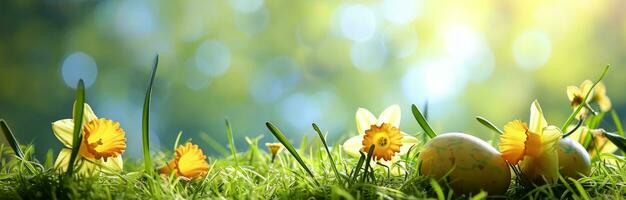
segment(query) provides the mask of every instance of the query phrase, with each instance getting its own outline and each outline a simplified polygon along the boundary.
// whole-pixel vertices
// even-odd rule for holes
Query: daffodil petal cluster
[[[418,143],[418,139],[403,132],[399,128],[401,116],[401,111],[399,105],[392,105],[384,110],[377,119],[369,110],[363,108],[359,108],[356,113],[356,123],[358,135],[350,138],[342,145],[343,150],[348,154],[355,157],[359,157],[361,152],[367,153],[371,145],[374,145],[373,159],[382,164],[387,166],[392,167],[392,173],[396,175],[402,174],[402,170],[395,166],[400,157],[406,154],[412,146]]]
[[[550,183],[554,183],[558,179],[559,173],[558,154],[557,149],[562,133],[557,127],[549,125],[544,117],[542,110],[538,102],[534,101],[531,106],[530,126],[527,126],[523,121],[517,120],[508,123],[504,128],[504,132],[501,136],[500,141],[499,148],[502,153],[503,158],[510,164],[519,166],[524,177],[533,182],[542,182],[544,179]]]
[[[85,103],[83,115],[83,135],[78,154],[76,164],[78,173],[82,175],[93,175],[99,172],[120,172],[123,168],[123,162],[122,155],[126,148],[126,144],[125,131],[121,128],[119,123],[105,118],[98,118],[95,114],[90,105]],[[72,150],[74,126],[73,119],[64,119],[52,122],[52,128],[55,136],[60,140],[64,147],[59,153],[54,165],[55,169],[62,172],[67,170]]]
[[[166,165],[159,169],[160,174],[170,175],[168,174],[173,173],[178,177],[182,177],[188,179],[193,179],[201,177],[207,174],[209,167],[207,160],[206,162],[207,157],[206,157],[201,149],[197,145],[187,142],[187,143],[178,147],[175,151],[175,155],[173,159],[169,161]]]

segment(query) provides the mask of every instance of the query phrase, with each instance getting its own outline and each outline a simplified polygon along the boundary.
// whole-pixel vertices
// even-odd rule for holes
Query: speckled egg
[[[508,189],[511,179],[511,173],[508,165],[495,148],[486,142],[474,136],[462,133],[448,133],[439,135],[427,142],[421,151],[418,157],[420,174],[432,177],[438,179],[450,172],[447,180],[456,194],[476,194],[483,190],[492,195],[497,194],[504,194]]]
[[[590,156],[582,145],[575,141],[568,138],[565,138],[560,140],[558,151],[559,163],[560,170],[559,171],[562,176],[569,177],[576,179],[583,177],[581,174],[588,176],[591,171],[591,165]]]

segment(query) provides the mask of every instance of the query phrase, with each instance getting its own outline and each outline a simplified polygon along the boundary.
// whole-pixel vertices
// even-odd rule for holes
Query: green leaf
[[[76,94],[75,101],[73,107],[73,120],[74,124],[73,133],[72,149],[68,167],[66,172],[68,176],[72,175],[74,170],[74,166],[76,161],[83,135],[82,134],[84,108],[85,98],[84,83],[82,79],[80,79],[76,88]]]
[[[492,123],[486,119],[480,116],[477,116],[476,119],[477,121],[486,127],[500,134],[503,134],[503,131],[501,130],[496,126]]]
[[[266,126],[270,131],[285,147],[288,150],[301,166],[305,170],[315,183],[319,185],[312,172],[307,166],[291,143],[289,143],[285,136],[284,136],[280,130],[271,123],[270,122],[266,122]]]
[[[582,109],[586,105],[585,103],[581,103],[576,109],[568,118],[562,127],[561,130],[567,130],[567,129],[572,122],[576,117],[577,115]],[[591,88],[587,93],[585,96],[585,97],[582,102],[587,102],[587,100],[589,97],[593,89],[605,76],[607,73],[610,67],[610,65],[608,65],[604,68],[603,72],[596,82],[595,81]]]
[[[412,112],[414,116],[418,123],[429,137],[429,138],[433,138],[437,135],[436,134],[428,123],[427,121],[420,111],[418,107],[414,104],[412,106]]]
[[[0,131],[4,137],[4,138],[9,145],[10,145],[14,152],[16,156],[23,159],[24,155],[16,138],[5,121],[3,120],[5,119],[0,119]]]
[[[237,151],[234,144],[233,136],[232,132],[232,128],[228,119],[225,119],[227,135],[230,148],[230,151],[236,163],[238,164],[237,153]]]
[[[313,123],[312,125],[314,129],[317,133],[325,148],[328,156],[330,160],[330,164],[337,178],[343,182],[342,176],[340,176],[340,174],[337,169],[333,158],[331,153],[328,147],[326,140],[323,135],[317,124]]]
[[[149,120],[150,104],[152,89],[156,74],[159,58],[158,54],[155,56],[153,68],[151,73],[149,85],[146,92],[144,101],[142,117],[142,142],[145,170],[148,173],[153,173],[153,168],[152,163],[150,155],[149,138]]]
[[[603,131],[603,135],[609,139],[609,141],[610,141],[618,147],[622,152],[626,153],[626,138],[617,134],[608,132],[607,131]]]

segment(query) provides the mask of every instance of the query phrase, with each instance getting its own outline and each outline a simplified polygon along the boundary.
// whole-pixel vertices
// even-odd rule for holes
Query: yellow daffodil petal
[[[377,118],[368,110],[363,108],[359,108],[356,113],[356,124],[358,133],[361,135],[365,133],[365,130],[369,130],[370,126],[377,123]]]
[[[593,85],[593,82],[589,80],[586,80],[582,82],[580,88],[581,96],[584,98],[591,89]],[[589,102],[591,98],[589,98],[588,97],[587,102]],[[593,91],[590,92],[593,94]]]
[[[516,164],[523,159],[526,151],[527,132],[528,128],[526,124],[519,120],[515,120],[506,124],[504,128],[504,132],[500,138],[499,150],[502,152],[502,156],[508,163],[512,164]]]
[[[390,124],[391,126],[395,127],[399,127],[400,122],[401,118],[401,110],[399,105],[395,104],[387,108],[379,115],[377,125],[379,126],[384,123]]]
[[[69,148],[73,147],[72,146],[74,124],[72,119],[62,119],[64,120],[59,120],[52,123],[52,127],[54,135],[58,138],[65,147]]]
[[[548,126],[546,119],[545,119],[541,108],[537,100],[535,100],[532,104],[530,110],[530,121],[529,130],[534,133],[540,133],[544,127]]]
[[[604,97],[597,99],[597,102],[602,112],[607,112],[611,110],[612,105],[611,101],[608,97],[604,96]]]
[[[580,89],[578,87],[574,86],[568,86],[567,89],[567,95],[570,102],[574,100],[576,96],[580,96]]]
[[[69,162],[71,154],[71,149],[63,148],[59,153],[59,155],[58,155],[54,165],[54,169],[59,172],[64,172],[66,171],[69,164]]]
[[[342,149],[348,154],[355,157],[359,157],[360,156],[359,152],[363,146],[362,143],[363,139],[363,135],[360,135],[349,138],[342,146]]]

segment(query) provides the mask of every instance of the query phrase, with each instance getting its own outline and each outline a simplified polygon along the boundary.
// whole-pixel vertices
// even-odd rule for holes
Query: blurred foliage
[[[495,135],[473,119],[478,114],[500,126],[513,119],[526,119],[531,101],[539,99],[550,123],[561,125],[571,111],[565,92],[565,86],[578,84],[586,79],[596,79],[605,64],[612,64],[612,70],[605,80],[614,108],[622,116],[626,115],[624,73],[626,38],[626,2],[617,0],[601,1],[463,1],[454,3],[418,0],[350,1],[183,0],[177,1],[120,0],[116,1],[69,0],[51,0],[0,1],[0,117],[6,119],[22,143],[35,143],[39,149],[59,148],[50,128],[50,122],[70,117],[75,81],[84,77],[87,87],[87,100],[101,116],[119,121],[127,133],[130,156],[141,156],[141,107],[153,56],[158,52],[162,58],[154,88],[151,138],[156,148],[160,144],[170,146],[179,131],[185,131],[184,137],[199,140],[198,134],[206,134],[225,146],[227,142],[223,121],[227,116],[232,122],[236,145],[244,143],[243,136],[267,135],[261,141],[272,141],[263,123],[270,121],[280,125],[288,138],[298,142],[302,136],[315,137],[310,125],[314,121],[329,132],[330,146],[341,142],[355,131],[354,113],[358,107],[370,108],[375,113],[392,104],[400,104],[403,110],[402,129],[409,133],[421,131],[410,114],[410,104],[423,105],[428,98],[430,121],[437,132],[462,131],[490,140]],[[614,126],[609,120],[605,126]]]

